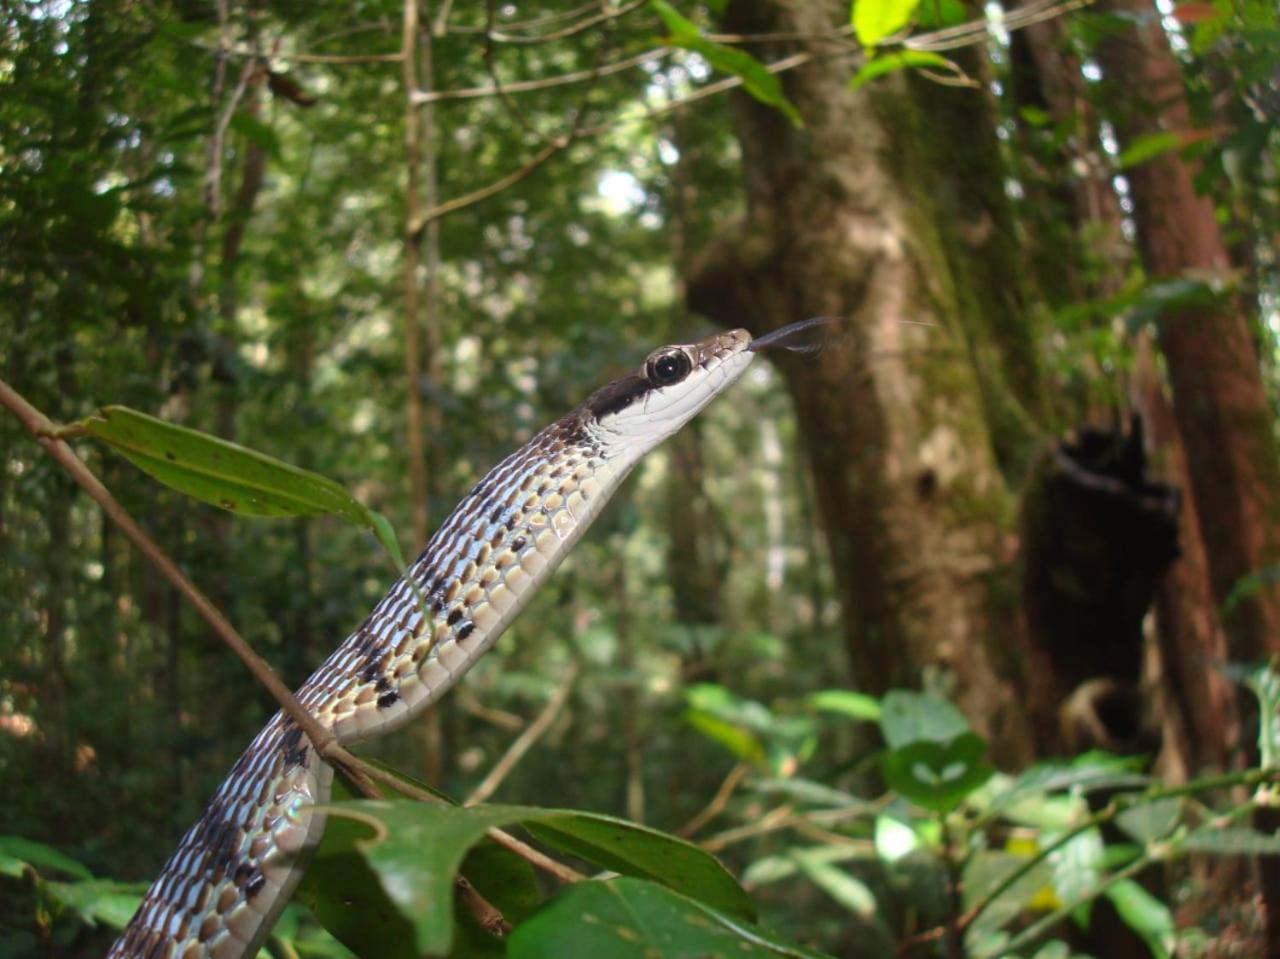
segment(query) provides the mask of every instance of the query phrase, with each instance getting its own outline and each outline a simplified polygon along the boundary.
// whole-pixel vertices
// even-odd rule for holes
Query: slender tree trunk
[[[741,97],[734,104],[747,188],[747,223],[706,252],[689,276],[689,304],[725,324],[749,326],[758,333],[809,315],[841,317],[843,341],[812,362],[779,362],[792,395],[829,542],[855,684],[872,692],[919,684],[922,675],[948,690],[1005,762],[1028,759],[1030,743],[1021,704],[997,666],[995,648],[1008,645],[1008,611],[997,608],[992,583],[1008,576],[999,559],[1007,556],[1011,501],[997,467],[971,357],[991,345],[975,341],[983,331],[963,329],[959,293],[936,222],[915,105],[896,80],[851,94],[847,64],[823,57],[788,75],[787,92],[806,120],[797,130],[780,113]],[[760,2],[730,2],[724,24],[732,32],[813,35],[847,16],[847,4]]]
[[[1150,455],[1156,470],[1182,491],[1179,522],[1180,557],[1161,580],[1156,599],[1159,677],[1163,700],[1164,756],[1171,771],[1184,776],[1206,768],[1224,768],[1239,736],[1235,702],[1228,682],[1211,664],[1227,657],[1225,641],[1211,587],[1200,520],[1193,497],[1185,450],[1153,356],[1150,336],[1142,335],[1137,344],[1138,361],[1130,385],[1128,401],[1142,417]],[[1015,34],[1015,48],[1024,50],[1022,80],[1026,97],[1038,97],[1047,109],[1054,128],[1071,130],[1051,168],[1065,171],[1071,198],[1068,214],[1071,234],[1081,240],[1079,249],[1064,251],[1068,261],[1080,263],[1079,296],[1107,297],[1120,293],[1133,255],[1123,233],[1121,208],[1100,150],[1099,117],[1085,87],[1081,60],[1065,22],[1058,17],[1033,25]]]
[[[1280,560],[1280,463],[1251,324],[1234,300],[1222,299],[1212,306],[1189,306],[1164,315],[1158,333],[1173,391],[1174,414],[1187,452],[1192,494],[1202,520],[1215,598],[1223,604],[1243,577]],[[1165,153],[1129,170],[1140,248],[1148,274],[1156,280],[1224,274],[1231,266],[1211,199],[1195,192],[1193,164],[1174,153]],[[1109,84],[1125,93],[1110,98],[1112,120],[1122,147],[1149,133],[1191,131],[1194,125],[1184,92],[1180,67],[1170,49],[1154,5],[1146,0],[1108,0],[1104,8],[1125,17],[1128,24],[1101,42],[1098,52]],[[1280,651],[1280,588],[1269,584],[1235,605],[1225,625],[1234,658],[1260,659]]]
[[[1280,560],[1280,462],[1251,323],[1238,298],[1221,298],[1211,305],[1183,307],[1163,316],[1157,333],[1173,391],[1173,413],[1185,448],[1192,495],[1202,524],[1212,591],[1218,604],[1225,604],[1242,578]],[[1102,9],[1124,18],[1097,50],[1107,81],[1117,93],[1107,99],[1122,148],[1154,132],[1190,132],[1194,125],[1178,66],[1154,5],[1148,0],[1107,0]],[[1148,276],[1156,280],[1223,274],[1232,267],[1211,199],[1196,193],[1193,164],[1174,153],[1165,153],[1127,170],[1134,202],[1139,245]],[[1232,658],[1257,660],[1280,653],[1280,586],[1265,584],[1234,605],[1225,618],[1227,644]],[[1267,954],[1280,956],[1280,862],[1263,856],[1256,867],[1265,910]],[[1255,824],[1266,832],[1276,829],[1280,820],[1273,810],[1260,810]]]
[[[426,7],[417,0],[405,0],[403,10],[401,61],[405,104],[403,118],[406,178],[405,190],[403,287],[404,295],[405,411],[406,449],[410,478],[410,502],[413,551],[420,550],[427,541],[430,498],[426,436],[437,434],[439,418],[433,409],[424,410],[422,399],[424,377],[434,379],[439,305],[439,223],[434,218],[423,227],[417,225],[424,209],[431,210],[438,204],[434,105],[418,106],[413,100],[418,91],[433,85],[432,34],[421,26]],[[444,773],[444,735],[439,711],[431,707],[422,721],[424,775],[429,783],[441,783]],[[425,291],[420,274],[425,269]]]

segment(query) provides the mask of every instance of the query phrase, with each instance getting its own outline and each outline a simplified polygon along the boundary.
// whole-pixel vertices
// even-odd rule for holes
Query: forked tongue
[[[769,349],[781,349],[804,355],[816,355],[824,349],[829,339],[821,328],[835,324],[835,319],[827,317],[814,317],[792,323],[751,341],[746,349],[756,352]]]

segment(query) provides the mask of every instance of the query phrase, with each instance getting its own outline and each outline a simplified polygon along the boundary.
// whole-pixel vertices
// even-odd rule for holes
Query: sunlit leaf
[[[913,829],[899,820],[887,815],[879,815],[875,821],[874,842],[877,853],[885,862],[894,863],[916,850],[920,844],[919,838]]]
[[[849,911],[867,920],[874,919],[877,913],[877,903],[874,895],[866,884],[849,873],[828,862],[808,857],[804,852],[794,852],[793,856],[801,872],[834,900]]]
[[[851,21],[858,40],[865,47],[873,47],[900,30],[908,24],[915,9],[919,6],[920,0],[854,0],[851,12]]]
[[[745,91],[756,99],[781,111],[797,128],[804,124],[797,110],[784,94],[780,80],[747,51],[712,41],[702,35],[695,25],[663,0],[650,0],[651,6],[663,21],[668,33],[664,40],[668,45],[686,49],[703,57],[714,69],[739,77]]]
[[[609,957],[613,959],[691,959],[704,956],[727,956],[762,959],[789,957],[796,959],[822,959],[820,954],[789,943],[752,925],[653,883],[623,876],[606,882],[575,883],[535,916],[518,927],[508,940],[508,959],[565,959],[569,957]]]
[[[816,692],[810,695],[807,700],[811,707],[820,711],[833,713],[858,720],[879,721],[882,714],[881,704],[875,697],[865,694],[846,690],[830,689]]]

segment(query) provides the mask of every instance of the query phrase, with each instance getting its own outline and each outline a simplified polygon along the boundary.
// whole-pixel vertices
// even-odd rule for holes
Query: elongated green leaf
[[[331,822],[298,895],[329,931],[357,954],[396,958],[447,953],[455,936],[454,879],[465,856],[492,827],[521,824],[545,842],[605,868],[662,882],[733,914],[751,916],[753,906],[732,877],[712,856],[684,841],[613,817],[570,811],[504,806],[467,808],[403,801],[355,801],[330,804]],[[474,881],[484,892],[483,874]]]
[[[1178,149],[1182,143],[1181,135],[1175,131],[1162,131],[1141,136],[1136,139],[1117,157],[1116,166],[1120,169],[1126,169],[1147,161],[1155,157]]]
[[[883,714],[879,700],[870,695],[844,690],[824,690],[811,694],[808,698],[808,703],[815,709],[848,717],[853,719],[878,722]]]
[[[107,406],[80,423],[87,432],[112,447],[153,478],[189,496],[236,513],[260,516],[336,515],[371,530],[402,570],[405,565],[394,534],[386,519],[359,502],[339,484],[316,473],[303,470],[250,449],[195,430],[171,424],[123,406]]]
[[[650,0],[651,6],[663,21],[668,33],[664,40],[667,45],[689,50],[702,56],[714,69],[739,77],[742,81],[744,90],[756,99],[781,111],[797,127],[804,126],[799,113],[785,96],[780,80],[758,60],[746,51],[709,40],[701,34],[696,25],[678,12],[664,0]]]
[[[626,876],[605,882],[576,883],[530,920],[519,926],[508,940],[508,959],[565,959],[569,957],[608,957],[612,959],[692,959],[696,957],[729,956],[745,959],[775,959],[782,956],[797,959],[822,959],[821,954],[790,944],[754,926],[655,884]]]
[[[146,890],[146,884],[129,884],[107,879],[72,883],[54,882],[44,884],[45,891],[64,907],[73,911],[89,924],[101,923],[113,929],[123,928],[137,909]]]
[[[854,0],[851,12],[851,21],[858,40],[865,47],[873,47],[908,24],[915,10],[919,6],[920,0]]]
[[[866,920],[874,920],[877,910],[875,896],[865,883],[829,862],[807,856],[801,850],[792,854],[796,865],[805,876],[844,908]]]
[[[1167,798],[1149,802],[1140,803],[1119,813],[1115,823],[1127,834],[1142,843],[1146,843],[1165,838],[1178,826],[1181,818],[1181,800],[1174,798]]]
[[[872,80],[889,73],[911,68],[934,68],[955,73],[955,64],[938,54],[926,51],[903,50],[894,52],[878,55],[866,61],[850,81],[850,89],[857,90]]]
[[[15,836],[0,836],[0,875],[21,876],[25,865],[30,865],[38,871],[52,871],[83,880],[93,879],[90,871],[79,862],[56,849],[45,844]]]
[[[1199,830],[1186,837],[1180,844],[1183,848],[1198,852],[1231,855],[1280,855],[1280,836],[1241,827],[1222,827],[1210,826]]]
[[[1133,880],[1121,880],[1107,889],[1105,895],[1112,902],[1123,921],[1144,940],[1154,959],[1168,959],[1172,954],[1176,930],[1172,914],[1166,905]]]

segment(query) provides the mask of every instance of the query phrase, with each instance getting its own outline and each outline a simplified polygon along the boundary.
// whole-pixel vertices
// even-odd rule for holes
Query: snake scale
[[[676,431],[743,374],[759,348],[788,345],[794,333],[816,321],[804,321],[755,340],[743,329],[717,334],[693,344],[668,346],[652,352],[641,368],[605,386],[495,466],[455,508],[405,574],[374,609],[299,689],[298,699],[344,747],[402,726],[452,687],[502,633],[570,550],[640,458]],[[302,876],[306,853],[323,835],[325,816],[311,807],[328,801],[333,774],[291,718],[277,712],[234,765],[199,818],[182,839],[108,955],[112,959],[230,959],[255,955]]]

